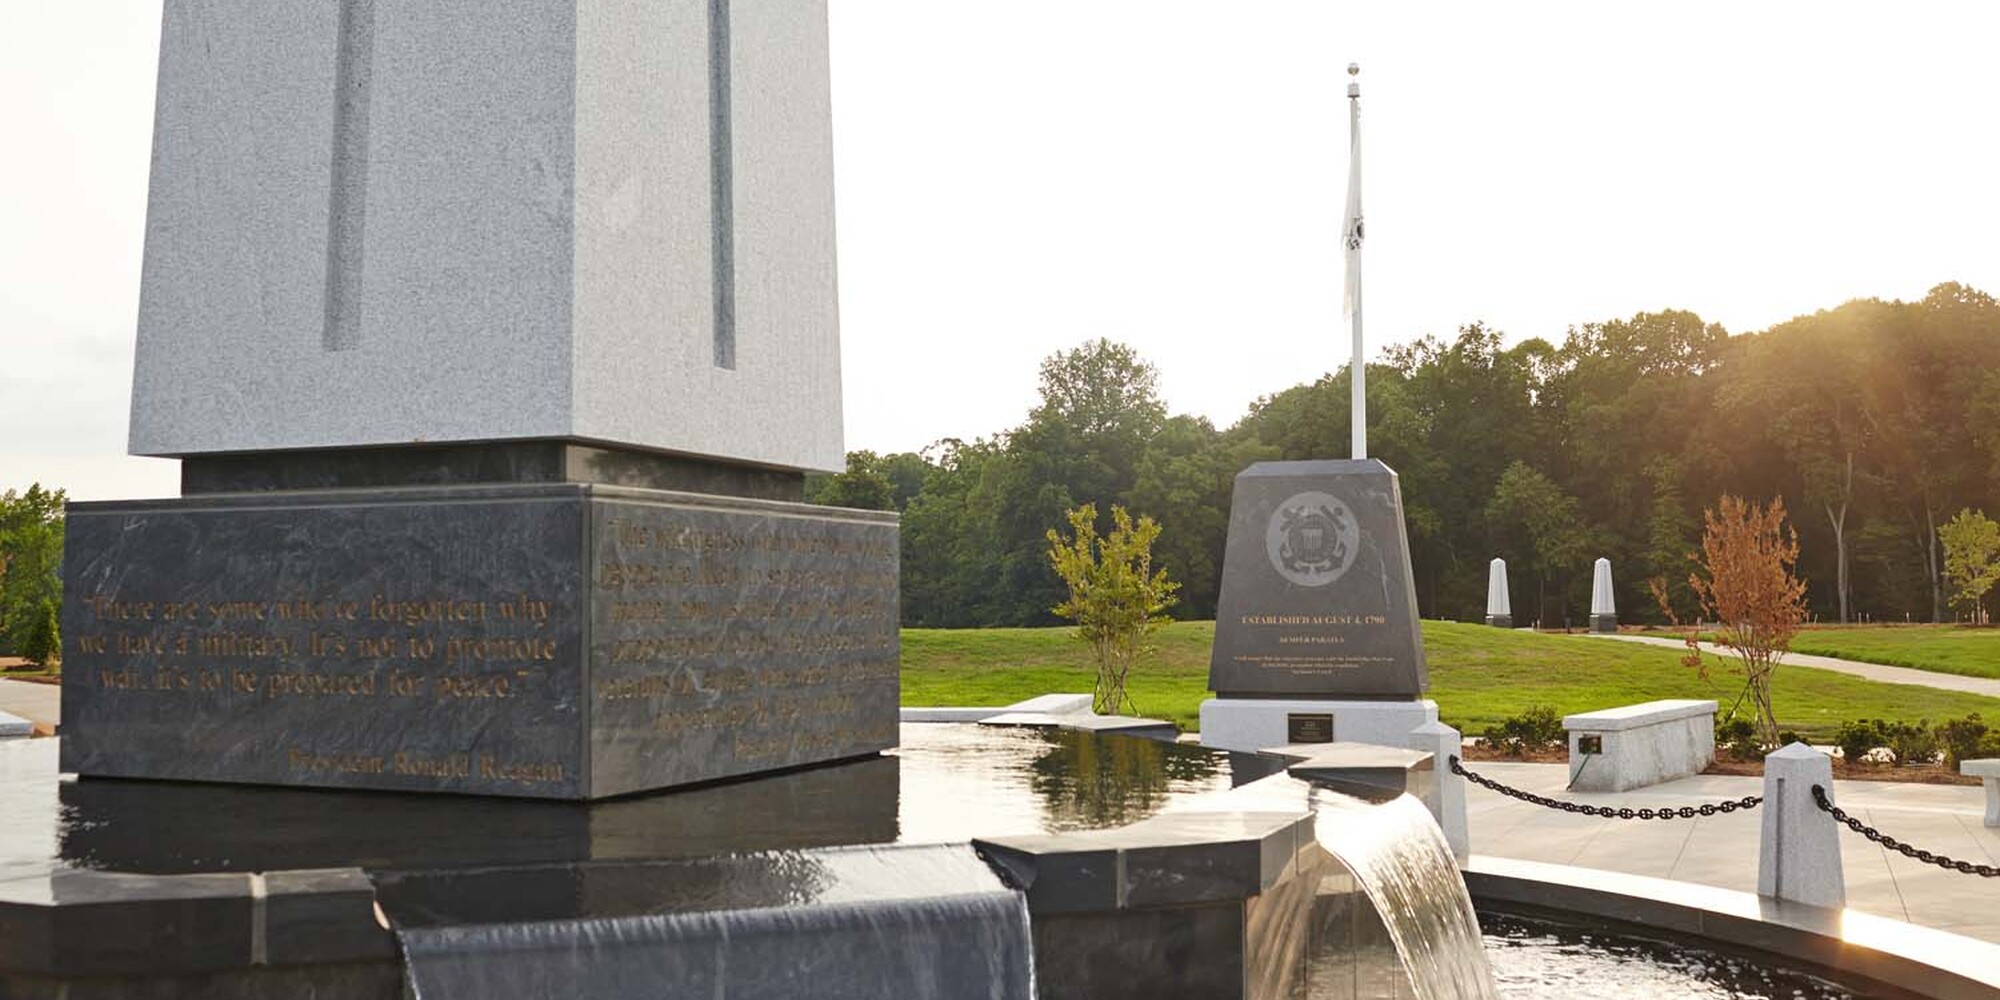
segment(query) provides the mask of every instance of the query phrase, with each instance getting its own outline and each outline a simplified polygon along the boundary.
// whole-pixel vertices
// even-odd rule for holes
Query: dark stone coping
[[[168,499],[70,501],[68,510],[95,513],[143,513],[165,507],[176,511],[261,509],[326,505],[342,506],[492,500],[599,498],[677,503],[714,509],[887,524],[897,523],[900,516],[892,512],[801,505],[795,502],[682,491],[586,483],[522,483],[460,486],[424,486],[376,489],[360,494],[351,491],[329,490],[218,494]]]
[[[1922,996],[1941,998],[2000,998],[2000,945],[1853,910],[1830,909],[1697,884],[1560,865],[1476,855],[1468,859],[1463,870],[1467,887],[1479,908],[1574,920],[1579,916],[1704,939],[1887,984]]]
[[[1178,727],[1170,721],[1138,717],[1090,715],[1061,716],[1035,712],[1009,712],[989,716],[978,721],[979,725],[1000,726],[1048,727],[1136,736],[1167,742],[1176,742],[1179,734]]]
[[[60,976],[167,975],[255,967],[378,961],[396,958],[395,939],[376,917],[374,887],[359,868],[241,874],[140,875],[72,869],[0,882],[0,973]]]
[[[181,458],[181,491],[188,496],[219,493],[511,483],[592,483],[796,501],[803,498],[804,472],[734,463],[706,457],[653,452],[590,441],[565,439],[511,440],[187,455]]]
[[[1291,870],[1301,851],[1317,842],[1310,787],[1327,788],[1378,804],[1405,794],[1425,795],[1435,782],[1433,755],[1419,751],[1352,743],[1292,745],[1268,749],[1256,756],[1273,762],[1274,774],[1222,792],[1188,801],[1182,809],[1117,829],[1063,834],[973,840],[975,849],[1027,895],[1031,914],[1041,915],[1184,906],[1243,900],[1271,888]],[[1043,723],[1025,712],[1017,720],[1000,724],[1073,726],[1075,720],[1050,715]]]
[[[1268,889],[1289,871],[1301,844],[1313,841],[1313,815],[1309,812],[1211,812],[1165,814],[1119,829],[1071,834],[974,840],[974,847],[1018,888],[1026,892],[1032,914],[1081,913],[1242,900]]]
[[[1287,771],[1294,777],[1374,803],[1386,802],[1406,793],[1421,797],[1428,793],[1435,780],[1434,755],[1427,752],[1351,742],[1292,744],[1266,749],[1261,753],[1288,760]]]

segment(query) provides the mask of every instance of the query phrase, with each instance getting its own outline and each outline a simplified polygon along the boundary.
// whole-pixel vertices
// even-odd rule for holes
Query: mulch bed
[[[60,674],[44,674],[42,668],[18,657],[0,657],[0,678],[35,683],[60,684]]]
[[[1521,754],[1510,754],[1480,742],[1468,741],[1461,748],[1460,757],[1467,761],[1489,761],[1535,763],[1567,763],[1568,751],[1563,747],[1529,750]]]
[[[1832,765],[1835,779],[1843,780],[1979,786],[1982,782],[1980,778],[1964,775],[1948,770],[1941,764],[1904,767],[1891,764],[1864,763],[1854,766],[1836,758]],[[1720,757],[1702,773],[1762,777],[1764,769],[1762,761],[1739,761]]]
[[[1869,763],[1854,766],[1836,758],[1832,764],[1835,779],[1848,780],[1978,786],[1981,779],[1946,770],[1942,764],[1909,767]],[[1548,748],[1515,755],[1475,742],[1469,742],[1461,749],[1461,758],[1469,762],[1491,761],[1534,763],[1567,763],[1569,756],[1566,748]],[[1763,761],[1740,761],[1719,756],[1703,773],[1717,775],[1762,777]]]

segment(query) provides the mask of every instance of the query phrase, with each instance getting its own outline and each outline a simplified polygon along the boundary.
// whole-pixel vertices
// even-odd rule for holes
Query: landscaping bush
[[[1751,761],[1760,760],[1764,754],[1764,750],[1757,740],[1755,724],[1749,719],[1731,718],[1725,721],[1718,722],[1715,728],[1715,742],[1718,749],[1736,761]]]
[[[1840,749],[1843,758],[1849,765],[1856,765],[1863,762],[1867,754],[1885,741],[1880,724],[1875,720],[1850,720],[1841,724],[1835,731],[1832,742]]]
[[[1963,760],[1979,758],[1981,745],[1989,733],[1989,728],[1976,712],[1962,718],[1946,720],[1936,727],[1935,734],[1945,753],[1945,764],[1948,769],[1956,771]]]
[[[1509,755],[1521,756],[1532,750],[1550,749],[1567,746],[1567,733],[1562,724],[1561,717],[1552,706],[1534,705],[1518,715],[1506,718],[1499,725],[1487,728],[1484,740]]]
[[[2000,732],[1988,732],[1981,740],[1976,751],[1969,759],[2000,759]]]
[[[1805,743],[1806,741],[1796,731],[1790,730],[1782,730],[1779,734],[1779,748],[1795,743]]]
[[[53,667],[59,663],[61,644],[56,601],[45,599],[36,611],[20,649],[20,655],[34,665],[44,668]]]
[[[1938,739],[1927,719],[1914,724],[1899,722],[1885,722],[1880,724],[1880,730],[1884,741],[1900,766],[1909,766],[1934,763],[1938,749]]]

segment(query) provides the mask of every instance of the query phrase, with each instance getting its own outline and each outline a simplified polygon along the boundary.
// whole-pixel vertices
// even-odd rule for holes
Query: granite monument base
[[[1492,627],[1507,629],[1511,629],[1513,626],[1511,615],[1488,615],[1485,619],[1485,624]]]
[[[78,775],[592,799],[873,754],[896,744],[899,664],[897,523],[891,514],[597,484],[532,484],[220,494],[168,500],[69,505],[62,628],[65,646],[63,770]]]
[[[1593,614],[1590,618],[1589,627],[1591,632],[1598,633],[1612,634],[1618,632],[1618,623],[1615,615]]]
[[[1219,697],[1203,702],[1199,711],[1201,744],[1213,748],[1253,753],[1288,744],[1334,742],[1371,744],[1402,749],[1409,747],[1411,731],[1438,720],[1438,707],[1434,700],[1352,700],[1237,698]]]

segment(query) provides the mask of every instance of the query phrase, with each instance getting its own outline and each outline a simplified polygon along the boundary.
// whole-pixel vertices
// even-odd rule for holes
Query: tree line
[[[1647,582],[1661,579],[1674,614],[1692,619],[1698,604],[1686,581],[1703,514],[1723,494],[1785,502],[1800,538],[1799,569],[1818,620],[1950,621],[1941,528],[1962,509],[2000,505],[2000,304],[1985,292],[1947,282],[1916,302],[1859,300],[1737,336],[1691,312],[1671,310],[1572,327],[1559,343],[1533,337],[1507,348],[1500,332],[1478,323],[1390,348],[1367,372],[1370,451],[1399,472],[1422,615],[1476,621],[1484,614],[1487,560],[1507,559],[1516,621],[1558,627],[1585,622],[1593,559],[1612,559],[1622,621],[1664,620]],[[1262,397],[1230,428],[1167,410],[1152,366],[1130,345],[1096,339],[1043,362],[1037,402],[1022,425],[981,438],[941,440],[920,453],[850,453],[846,472],[808,481],[809,501],[902,512],[903,620],[909,626],[1050,625],[1066,591],[1048,563],[1046,533],[1079,505],[1122,506],[1161,525],[1154,558],[1182,587],[1178,617],[1213,616],[1234,475],[1253,461],[1347,457],[1350,418],[1346,369]]]

